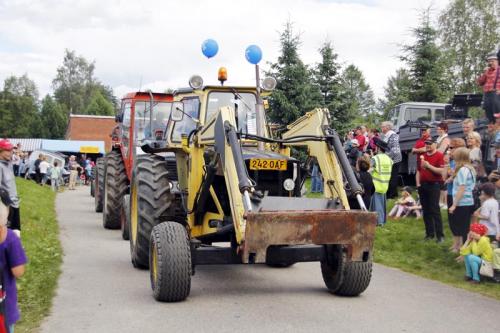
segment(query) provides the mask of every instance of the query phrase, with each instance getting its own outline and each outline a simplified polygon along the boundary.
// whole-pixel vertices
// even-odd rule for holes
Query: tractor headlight
[[[201,89],[203,86],[203,80],[201,76],[197,75],[193,75],[189,80],[189,84],[191,88],[196,89]]]
[[[290,191],[294,190],[295,186],[295,183],[293,179],[289,178],[285,180],[283,184],[284,188],[286,191]]]

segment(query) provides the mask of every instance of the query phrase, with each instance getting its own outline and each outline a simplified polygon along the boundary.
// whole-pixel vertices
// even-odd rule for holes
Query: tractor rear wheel
[[[104,177],[104,189],[103,212],[103,226],[107,229],[120,229],[120,214],[122,206],[122,199],[127,190],[128,184],[128,180],[126,175],[125,168],[120,152],[116,151],[111,151],[106,157]]]
[[[326,252],[325,259],[321,263],[321,269],[324,282],[330,292],[342,296],[357,296],[367,289],[371,279],[372,267],[372,262],[356,262],[346,261],[345,255],[340,245],[328,245],[324,247]]]
[[[173,201],[173,196],[170,191],[171,184],[168,178],[167,166],[164,159],[155,155],[142,155],[137,157],[136,165],[132,177],[130,196],[130,242],[131,260],[134,266],[138,268],[148,268],[149,264],[149,247],[151,232],[154,227],[162,221],[170,220],[174,220],[173,216],[168,216],[169,209]]]
[[[150,240],[150,277],[154,298],[159,301],[168,302],[176,302],[185,300],[190,292],[192,270],[191,261],[191,253],[190,244],[186,228],[182,225],[176,222],[163,222],[153,228]]]
[[[93,182],[94,186],[94,191],[95,211],[98,212],[102,212],[103,208],[103,191],[104,171],[105,159],[103,158],[98,158],[96,162],[96,170]]]
[[[121,225],[121,233],[123,240],[129,240],[130,215],[130,194],[129,196],[128,194],[123,196],[122,203],[122,210],[120,215]]]

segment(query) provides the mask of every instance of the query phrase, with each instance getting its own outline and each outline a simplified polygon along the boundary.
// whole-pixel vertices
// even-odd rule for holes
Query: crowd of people
[[[463,137],[448,138],[448,123],[443,121],[436,126],[438,136],[434,139],[431,134],[431,126],[423,124],[419,138],[410,152],[416,156],[416,168],[415,181],[418,198],[412,197],[413,189],[406,186],[401,190],[401,195],[387,215],[386,200],[397,196],[399,166],[402,160],[398,134],[394,132],[392,122],[383,122],[380,127],[380,131],[360,126],[348,133],[344,147],[349,160],[365,190],[363,198],[366,207],[377,213],[377,226],[384,226],[387,220],[409,216],[422,217],[425,227],[424,241],[434,240],[438,243],[444,243],[442,210],[446,210],[450,229],[453,236],[450,252],[458,254],[456,260],[465,263],[466,271],[465,278],[472,283],[479,283],[481,275],[493,278],[500,283],[500,271],[494,271],[493,266],[500,270],[500,258],[494,262],[495,252],[500,257],[500,249],[496,251],[500,238],[499,209],[500,187],[500,70],[496,54],[490,54],[487,58],[488,66],[478,80],[478,84],[483,87],[485,115],[489,121],[487,134],[482,136],[474,130],[475,122],[471,119],[467,119],[462,122]],[[492,170],[488,175],[484,160],[492,161]],[[494,156],[483,156],[483,151],[494,152]],[[482,146],[487,146],[487,150],[481,150]]]

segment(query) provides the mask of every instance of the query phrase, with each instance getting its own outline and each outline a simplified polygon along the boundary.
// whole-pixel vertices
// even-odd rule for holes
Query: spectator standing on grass
[[[393,122],[386,121],[381,123],[381,130],[383,134],[383,141],[387,143],[387,148],[386,152],[393,162],[390,181],[388,190],[387,195],[388,198],[393,198],[397,197],[398,178],[399,168],[402,160],[402,156],[399,143],[399,135],[393,131]]]
[[[21,277],[25,271],[25,265],[27,262],[27,258],[19,237],[13,231],[8,229],[6,225],[8,220],[9,210],[3,202],[0,202],[0,269],[3,279],[3,283],[2,288],[5,293],[4,303],[5,317],[6,322],[9,332],[14,332],[14,326],[20,318],[20,314],[17,299],[17,292],[16,279]]]
[[[476,173],[474,167],[471,165],[469,157],[469,149],[465,148],[459,148],[454,151],[453,156],[456,165],[453,177],[453,203],[448,212],[453,215],[452,218],[453,233],[461,236],[463,243],[467,239],[467,235],[472,215],[474,211],[474,201],[473,192],[476,182]]]
[[[416,185],[418,189],[420,186],[420,173],[419,173],[421,161],[421,156],[423,156],[426,152],[426,145],[425,143],[428,138],[430,138],[431,133],[431,129],[429,128],[422,128],[420,131],[420,137],[416,142],[413,148],[412,149],[412,153],[417,155],[416,156],[417,167],[416,172]]]
[[[481,139],[480,135],[476,132],[470,132],[467,137],[467,147],[470,151],[470,155],[469,157],[476,171],[478,178],[484,177],[485,173],[482,161],[481,143]]]
[[[388,144],[381,139],[377,138],[374,142],[376,146],[375,153],[377,154],[371,158],[371,173],[375,190],[371,199],[370,210],[378,213],[377,222],[377,226],[384,226],[386,222],[386,194],[388,190],[393,165],[393,161],[386,153],[389,149]]]
[[[48,170],[49,172],[50,165],[47,161],[47,157],[45,156],[43,156],[39,166],[41,180],[40,184],[41,186],[45,185],[49,177]]]
[[[444,154],[446,158],[446,156],[449,148],[450,142],[448,135],[448,126],[446,122],[442,122],[437,126],[438,137],[436,140],[437,146],[437,150]],[[447,208],[447,189],[446,184],[441,188],[440,203],[440,207],[443,209]]]
[[[454,151],[459,148],[465,147],[465,141],[461,138],[452,138],[450,142],[448,153],[445,157],[446,165],[445,164],[446,170],[444,177],[446,180],[445,182],[447,186],[447,207],[448,221],[453,237],[453,243],[450,249],[452,252],[457,253],[462,245],[463,244],[462,235],[461,235],[453,222],[454,215],[449,212],[449,208],[453,205],[453,177],[455,169]]]
[[[371,198],[375,190],[374,186],[372,177],[369,172],[370,166],[370,161],[364,158],[359,158],[357,162],[357,169],[360,181],[363,186],[364,192],[362,197],[366,208],[370,208]]]
[[[351,139],[351,147],[347,155],[351,166],[355,169],[356,165],[358,158],[362,156],[362,153],[360,149],[360,145],[357,139],[353,139],[352,141]]]
[[[371,153],[375,148],[375,145],[373,141],[375,137],[379,138],[379,131],[376,129],[371,129],[368,134],[368,140],[367,153]]]
[[[470,282],[476,284],[480,283],[480,277],[479,272],[482,262],[485,261],[491,264],[493,257],[493,251],[490,244],[490,239],[485,236],[488,228],[484,225],[477,223],[470,224],[470,232],[468,233],[466,241],[460,250],[460,255],[464,257],[466,272],[465,279]]]
[[[495,185],[496,189],[495,192],[495,196],[496,200],[500,201],[500,172],[497,170],[493,170],[488,177],[488,180]]]
[[[40,163],[42,162],[43,154],[39,154],[38,158],[36,159],[34,163],[35,173],[35,182],[39,184],[41,184],[41,179],[40,168]]]
[[[311,193],[321,193],[323,192],[322,185],[323,185],[321,179],[320,172],[318,164],[316,160],[314,160],[312,164],[311,179]]]
[[[57,161],[54,161],[53,167],[50,170],[51,189],[55,192],[59,191],[60,181],[60,180],[62,176],[62,171]]]
[[[76,161],[76,157],[73,155],[71,155],[68,162],[68,168],[70,171],[69,184],[68,189],[71,190],[75,190],[76,183],[78,176],[78,171],[79,165]]]
[[[478,219],[478,222],[484,225],[488,228],[487,236],[489,237],[491,242],[500,241],[500,235],[499,212],[499,204],[495,197],[495,192],[496,188],[493,183],[485,183],[481,185],[481,193],[480,197],[481,201],[481,207],[474,212],[474,217]]]
[[[420,164],[419,175],[420,179],[419,196],[422,207],[423,217],[425,225],[426,234],[424,239],[429,240],[435,237],[438,243],[442,243],[444,239],[443,227],[439,204],[440,190],[443,184],[443,174],[445,170],[444,165],[444,157],[442,153],[438,151],[435,141],[430,137],[425,141],[426,153],[420,156],[421,163]]]
[[[16,147],[14,147],[12,157],[12,163],[14,175],[17,176],[19,175],[19,170],[21,159],[18,152]]]
[[[366,144],[366,138],[363,132],[363,128],[362,126],[358,126],[355,131],[355,135],[354,139],[356,139],[358,143],[358,150],[362,152],[363,151]],[[354,164],[355,165],[356,161]]]
[[[487,57],[488,66],[485,68],[484,72],[477,80],[478,85],[482,87],[483,91],[483,106],[487,117],[490,122],[491,123],[495,122],[494,114],[500,112],[500,69],[498,65],[498,59],[495,53],[490,53]]]
[[[14,175],[11,164],[11,160],[13,145],[8,140],[4,139],[0,141],[0,188],[6,191],[8,194],[10,202],[10,210],[8,219],[10,223],[10,228],[20,237],[21,224],[20,221],[20,214],[19,205],[20,201],[17,194],[17,189]]]

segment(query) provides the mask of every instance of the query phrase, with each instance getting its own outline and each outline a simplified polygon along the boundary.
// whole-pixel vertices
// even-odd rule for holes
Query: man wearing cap
[[[443,175],[445,168],[444,155],[437,150],[437,146],[435,141],[432,137],[428,137],[425,142],[426,153],[420,155],[419,175],[420,181],[420,186],[418,190],[421,203],[426,233],[425,240],[429,240],[435,237],[437,242],[440,243],[444,241],[444,236],[439,203],[440,192],[443,182]]]
[[[13,150],[13,146],[7,139],[2,139],[0,142],[0,188],[4,189],[8,194],[11,202],[10,209],[9,217],[10,225],[10,229],[14,230],[19,236],[20,230],[19,197],[18,199],[16,184],[11,162],[12,158]]]
[[[500,112],[500,69],[498,65],[498,59],[496,53],[490,53],[487,57],[488,65],[483,74],[477,79],[477,83],[483,88],[483,106],[487,117],[490,123],[495,123],[494,114]]]
[[[386,142],[381,139],[376,137],[374,138],[375,150],[376,155],[371,160],[371,173],[375,190],[375,191],[371,199],[370,210],[378,213],[377,222],[378,227],[386,224],[386,195],[391,177],[391,173],[393,165],[393,161],[386,153],[389,148]]]

